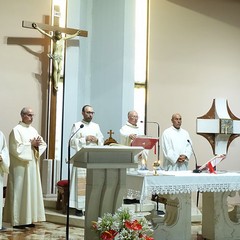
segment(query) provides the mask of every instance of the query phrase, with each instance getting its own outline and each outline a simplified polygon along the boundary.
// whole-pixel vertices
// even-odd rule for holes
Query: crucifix
[[[201,135],[206,138],[209,142],[212,148],[214,154],[217,155],[226,154],[228,150],[230,144],[236,137],[240,136],[240,119],[235,116],[231,111],[229,107],[226,99],[214,99],[212,105],[210,109],[206,114],[202,116],[197,118],[197,134]]]
[[[104,145],[117,144],[117,141],[111,136],[115,133],[111,130],[107,132],[110,136],[109,137],[109,138],[105,140]]]
[[[56,117],[57,105],[57,99],[58,83],[61,76],[62,68],[64,57],[64,44],[66,40],[73,38],[77,36],[85,37],[89,36],[87,31],[70,28],[59,27],[58,17],[54,16],[54,24],[53,26],[46,24],[24,21],[22,21],[22,27],[32,29],[36,29],[42,34],[49,38],[52,42],[52,49],[48,56],[50,60],[50,68],[49,72],[52,73],[50,76],[48,88],[49,92],[49,102],[48,107],[49,116],[48,123],[49,121],[48,132],[48,149],[47,158],[51,159],[55,159],[55,152],[56,130],[56,123],[57,115]],[[62,35],[63,33],[67,35],[64,38]]]

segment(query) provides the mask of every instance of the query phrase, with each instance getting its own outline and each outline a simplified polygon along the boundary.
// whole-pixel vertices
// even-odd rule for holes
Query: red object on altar
[[[155,146],[156,149],[156,144],[159,140],[158,138],[142,137],[137,137],[132,141],[131,146],[137,146],[145,148],[143,149],[147,149],[149,150],[153,148]]]
[[[209,169],[207,170],[211,173],[216,173],[215,170],[216,170],[216,166],[227,157],[225,156],[227,155],[223,154],[221,155],[217,155],[215,156],[200,167],[199,166],[199,170]]]

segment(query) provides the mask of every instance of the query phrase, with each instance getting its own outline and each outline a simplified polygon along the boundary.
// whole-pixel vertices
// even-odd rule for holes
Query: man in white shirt
[[[172,126],[163,131],[162,138],[163,161],[163,168],[166,170],[178,171],[183,170],[187,170],[188,168],[188,163],[192,154],[192,149],[190,144],[191,140],[188,132],[185,130],[181,128],[182,120],[182,116],[178,113],[176,113],[172,115]]]
[[[104,138],[99,126],[97,123],[92,122],[93,118],[94,112],[93,108],[89,105],[85,105],[82,109],[83,120],[73,124],[71,132],[71,135],[78,131],[71,140],[71,146],[77,153],[83,146],[102,146],[104,142]],[[82,216],[85,209],[85,197],[86,175],[86,169],[78,168],[73,166],[72,168],[70,184],[70,200],[69,204],[70,208],[76,209],[75,214],[78,216]],[[81,128],[81,124],[83,127]]]

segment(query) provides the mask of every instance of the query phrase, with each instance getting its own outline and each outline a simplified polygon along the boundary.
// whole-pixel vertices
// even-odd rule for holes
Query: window
[[[134,101],[134,109],[138,112],[140,121],[144,121],[145,120],[146,104],[146,89],[147,83],[146,85],[147,71],[147,16],[148,4],[148,0],[137,0],[136,3],[136,15],[135,23],[136,21],[135,34],[135,65],[134,69],[135,73],[135,78]]]

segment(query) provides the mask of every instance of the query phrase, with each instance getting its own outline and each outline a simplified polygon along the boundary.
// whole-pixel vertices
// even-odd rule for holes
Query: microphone
[[[190,145],[194,156],[195,162],[195,170],[194,168],[193,173],[201,173],[201,171],[202,170],[198,169],[197,158],[194,150],[190,140],[188,139],[187,141]]]
[[[67,210],[67,215],[66,232],[66,239],[68,240],[69,238],[69,215],[70,209],[69,205],[70,195],[70,146],[71,148],[70,144],[72,139],[76,134],[78,131],[84,127],[84,124],[81,124],[77,130],[70,136],[68,143],[68,163],[67,161],[68,165],[68,199],[67,203],[68,201]]]
[[[160,137],[160,126],[158,122],[154,121],[146,121],[146,123],[155,124],[157,125],[157,136],[159,140],[158,140],[158,160],[160,160],[160,139],[159,139]],[[144,123],[144,121],[139,121],[142,123]]]

